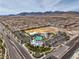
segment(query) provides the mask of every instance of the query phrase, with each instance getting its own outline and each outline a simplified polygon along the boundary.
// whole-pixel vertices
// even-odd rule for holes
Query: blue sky
[[[40,12],[43,11],[41,12],[48,11],[79,11],[79,0],[0,0],[0,15],[11,14],[16,14],[22,12]]]

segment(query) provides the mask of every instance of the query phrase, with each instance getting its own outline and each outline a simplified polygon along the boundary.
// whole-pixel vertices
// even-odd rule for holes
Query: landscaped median
[[[29,51],[31,55],[32,53],[32,56],[36,58],[40,58],[44,56],[45,53],[50,51],[51,49],[51,47],[38,46],[34,46],[28,43],[26,43],[25,46]]]
[[[4,42],[1,40],[1,37],[0,39],[0,59],[4,59],[5,49],[2,43]]]

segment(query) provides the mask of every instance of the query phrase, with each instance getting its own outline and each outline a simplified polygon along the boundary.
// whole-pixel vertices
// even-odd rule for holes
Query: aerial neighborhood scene
[[[79,59],[79,5],[79,0],[0,0],[0,59]]]

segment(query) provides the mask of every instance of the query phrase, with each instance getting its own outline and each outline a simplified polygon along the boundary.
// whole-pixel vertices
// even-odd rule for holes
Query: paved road
[[[4,35],[3,39],[4,39],[6,46],[8,50],[9,56],[10,59],[22,59],[22,57],[20,57],[20,56],[14,47],[12,43],[8,40],[9,38],[8,37]]]
[[[15,47],[20,53],[24,58],[24,59],[28,58],[26,59],[32,59],[30,55],[28,53],[21,45],[16,42],[12,36],[9,37],[10,39],[13,43]]]
[[[11,32],[6,31],[6,27],[0,23],[0,33],[4,34],[3,35],[4,41],[7,46],[8,51],[10,59],[33,59],[31,57],[25,49],[15,40],[14,36],[9,33]]]

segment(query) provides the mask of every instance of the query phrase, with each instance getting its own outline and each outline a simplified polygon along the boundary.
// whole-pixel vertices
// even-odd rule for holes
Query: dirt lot
[[[53,33],[51,32],[55,33],[59,30],[58,29],[54,27],[42,27],[44,28],[39,28],[27,30],[25,31],[30,33],[35,32],[41,33],[48,32]]]

